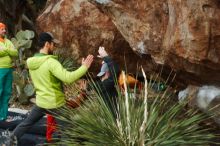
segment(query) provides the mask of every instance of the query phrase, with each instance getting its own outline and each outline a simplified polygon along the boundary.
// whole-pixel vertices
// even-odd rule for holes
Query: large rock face
[[[146,55],[140,58],[140,55],[134,52],[130,47],[128,43],[121,34],[115,26],[110,17],[109,17],[102,12],[94,5],[86,0],[58,0],[56,1],[49,1],[45,10],[37,19],[39,28],[38,31],[49,31],[53,33],[61,42],[62,47],[66,49],[67,55],[72,56],[80,62],[82,57],[83,57],[90,53],[96,56],[99,46],[105,46],[110,55],[119,63],[123,66],[125,57],[128,65],[128,70],[136,70],[137,62],[146,62],[150,57]],[[91,70],[96,72],[99,70],[101,61],[100,59],[96,58]],[[154,68],[153,63],[144,64],[145,68],[147,68],[149,72]],[[148,62],[152,62],[151,60]]]
[[[79,58],[89,53],[97,54],[97,49],[99,45],[105,46],[113,57],[123,65],[125,55],[128,69],[135,71],[137,62],[144,66],[145,70],[150,71],[155,71],[157,66],[154,62],[158,64],[166,66],[164,72],[169,74],[169,67],[173,68],[177,73],[177,80],[185,84],[192,83],[207,83],[220,85],[220,0],[131,0],[126,2],[119,0],[58,0],[54,1],[49,1],[45,10],[38,18],[38,24],[40,31],[52,31],[62,42],[62,46],[68,48],[67,52]],[[94,68],[98,68],[97,63]]]

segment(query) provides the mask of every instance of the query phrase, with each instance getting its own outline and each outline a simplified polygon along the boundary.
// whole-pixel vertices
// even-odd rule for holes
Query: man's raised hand
[[[91,65],[93,61],[94,56],[92,55],[88,55],[85,60],[83,57],[82,61],[82,65],[84,65],[88,68],[90,68]]]

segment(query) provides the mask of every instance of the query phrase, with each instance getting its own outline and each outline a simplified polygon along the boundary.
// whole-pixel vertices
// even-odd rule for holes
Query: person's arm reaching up
[[[63,82],[66,83],[71,83],[77,80],[83,76],[84,75],[85,75],[88,69],[91,65],[93,61],[93,55],[88,55],[85,60],[83,57],[82,62],[82,66],[77,69],[77,70],[70,72],[63,68],[63,67],[57,60],[53,59],[53,62],[51,59],[48,63],[50,64],[50,70],[52,74]]]

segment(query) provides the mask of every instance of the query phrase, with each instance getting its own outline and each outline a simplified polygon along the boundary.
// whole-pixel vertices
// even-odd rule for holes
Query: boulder
[[[45,31],[49,31],[53,33],[61,42],[61,48],[65,49],[64,51],[67,55],[77,59],[79,64],[81,62],[81,58],[85,56],[90,53],[96,56],[99,46],[105,46],[110,55],[120,63],[124,65],[124,56],[132,57],[135,60],[127,62],[133,62],[134,65],[130,68],[136,67],[136,60],[140,60],[138,55],[133,52],[127,42],[117,29],[113,23],[110,17],[109,17],[99,10],[96,6],[89,2],[85,0],[66,0],[64,1],[60,0],[55,1],[49,1],[44,12],[40,15],[37,20],[38,24],[38,32]],[[92,71],[98,72],[101,64],[101,59],[96,58],[92,68]]]
[[[220,117],[219,119],[220,111],[220,87],[212,86],[206,86],[208,85],[203,86],[199,86],[189,85],[187,88],[179,92],[178,97],[180,102],[184,101],[188,101],[188,104],[190,108],[197,108],[204,112],[209,114],[220,127]]]
[[[39,27],[38,31],[50,31],[54,33],[57,38],[61,40],[63,48],[66,48],[66,52],[70,55],[74,56],[78,60],[89,53],[96,55],[98,47],[101,45],[106,47],[110,55],[124,68],[125,60],[129,71],[135,73],[137,66],[137,62],[145,68],[146,72],[158,71],[163,67],[163,72],[166,77],[173,70],[176,74],[176,80],[181,84],[211,84],[220,85],[220,1],[218,0],[143,0],[131,0],[126,2],[119,0],[57,0],[55,1],[48,1],[46,8],[38,18],[37,21]],[[93,69],[99,70],[99,64],[95,62]]]

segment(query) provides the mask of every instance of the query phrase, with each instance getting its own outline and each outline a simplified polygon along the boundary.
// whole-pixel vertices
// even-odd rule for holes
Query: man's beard
[[[54,51],[50,49],[49,49],[48,53],[49,55],[53,55],[53,53]]]

